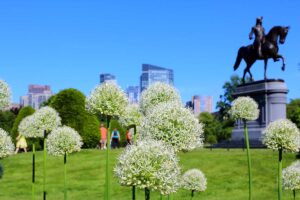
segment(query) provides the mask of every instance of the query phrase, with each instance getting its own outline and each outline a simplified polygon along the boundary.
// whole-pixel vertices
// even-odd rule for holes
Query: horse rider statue
[[[254,27],[253,26],[249,35],[249,39],[252,40],[253,36],[253,32],[255,36],[255,39],[253,45],[254,50],[257,52],[257,56],[260,58],[261,58],[263,57],[262,52],[262,44],[264,43],[265,31],[262,25],[262,21],[263,17],[261,16],[256,19],[256,25]]]

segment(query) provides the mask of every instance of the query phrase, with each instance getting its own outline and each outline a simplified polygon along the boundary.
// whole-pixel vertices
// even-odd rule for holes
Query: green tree
[[[1,128],[8,132],[9,133],[10,133],[14,123],[16,116],[13,112],[9,111],[0,111],[0,128]]]
[[[85,97],[83,93],[76,89],[71,88],[67,89],[61,91],[57,94],[52,97],[45,105],[47,104],[56,110],[59,114],[62,120],[62,124],[69,126],[75,129],[80,134],[83,139],[84,147],[88,148],[95,147],[99,142],[100,133],[99,128],[99,124],[98,119],[94,116],[90,115],[85,109]]]
[[[300,99],[293,99],[295,100],[291,100],[291,101],[287,106],[287,118],[291,120],[292,122],[296,124],[299,129],[300,127]]]

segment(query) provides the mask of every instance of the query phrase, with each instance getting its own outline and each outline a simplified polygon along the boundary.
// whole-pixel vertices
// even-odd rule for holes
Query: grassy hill
[[[197,193],[193,199],[218,200],[242,200],[248,198],[248,182],[246,152],[240,149],[233,149],[229,151],[225,149],[200,149],[192,152],[179,154],[181,165],[184,171],[193,168],[200,168],[205,174],[208,181],[208,189],[202,193]],[[105,174],[105,152],[98,150],[85,150],[68,156],[68,199],[73,200],[86,200],[103,199]],[[31,153],[23,153],[0,160],[6,170],[3,178],[0,182],[0,200],[24,200],[31,199]],[[278,153],[270,150],[262,149],[252,150],[253,181],[253,199],[258,200],[270,200],[277,199],[277,163]],[[58,200],[63,199],[63,158],[48,156],[47,161],[47,200]],[[131,188],[120,186],[115,178],[112,179],[112,200],[127,199],[131,199]],[[36,199],[42,199],[42,152],[37,152],[36,191]],[[184,190],[180,190],[172,196],[172,200],[179,200],[190,199],[190,192]],[[283,168],[295,160],[295,154],[284,154]],[[111,166],[113,167],[118,156],[123,149],[111,151],[112,156]],[[293,199],[291,191],[284,191],[283,195],[284,199]],[[137,199],[144,199],[144,194],[142,190],[137,190]],[[151,192],[151,199],[159,199],[159,193]]]

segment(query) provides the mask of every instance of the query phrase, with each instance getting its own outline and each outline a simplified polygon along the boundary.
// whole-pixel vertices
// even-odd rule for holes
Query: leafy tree
[[[13,126],[13,124],[15,120],[16,116],[13,112],[9,111],[0,111],[0,128],[1,128],[10,133]]]
[[[80,134],[83,139],[84,147],[87,148],[96,147],[99,142],[100,137],[99,124],[97,117],[89,114],[85,109],[85,97],[83,93],[76,89],[71,88],[67,89],[61,91],[57,94],[53,96],[45,104],[50,106],[56,110],[59,114],[62,120],[62,124],[69,126],[75,129]]]
[[[298,128],[300,128],[300,99],[293,99],[295,100],[291,100],[291,101],[287,106],[287,118],[288,118],[297,125]]]

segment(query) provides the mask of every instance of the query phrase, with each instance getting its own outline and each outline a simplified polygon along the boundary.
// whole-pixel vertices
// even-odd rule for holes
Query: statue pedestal
[[[232,95],[236,98],[242,96],[248,96],[254,99],[258,103],[260,112],[258,120],[246,122],[248,126],[249,138],[250,144],[255,145],[261,146],[262,134],[263,131],[269,123],[274,121],[278,119],[286,118],[286,112],[287,96],[288,90],[286,85],[284,81],[280,79],[269,79],[265,80],[257,81],[237,86],[237,91]],[[235,143],[244,142],[244,135],[243,122],[240,120],[238,120],[232,133],[231,141],[235,141]]]

